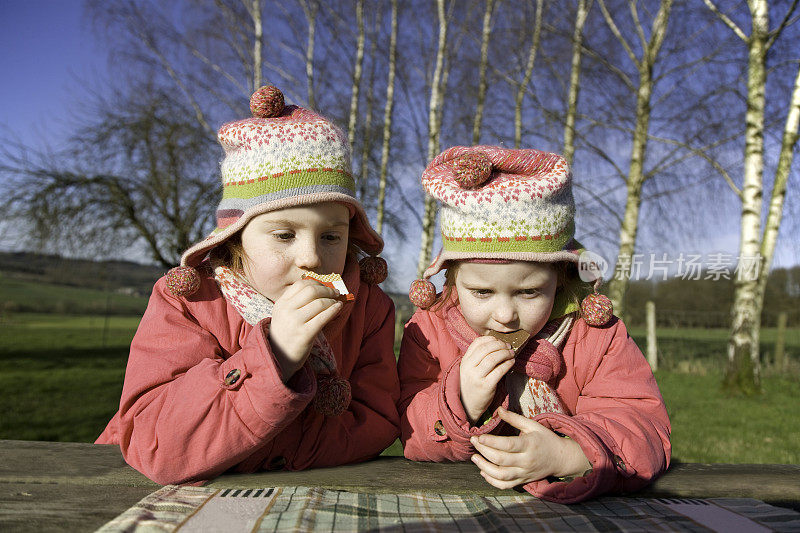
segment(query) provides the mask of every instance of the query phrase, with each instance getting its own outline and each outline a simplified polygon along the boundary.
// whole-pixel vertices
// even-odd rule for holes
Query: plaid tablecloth
[[[348,492],[301,486],[254,489],[220,489],[185,486],[166,486],[149,495],[98,530],[104,532],[127,531],[235,532],[294,531],[484,531],[495,532],[538,531],[722,531],[727,532],[772,531],[800,531],[800,513],[752,499],[662,499],[606,497],[581,504],[568,506],[541,501],[524,494],[495,497],[453,495],[433,493],[378,494]]]

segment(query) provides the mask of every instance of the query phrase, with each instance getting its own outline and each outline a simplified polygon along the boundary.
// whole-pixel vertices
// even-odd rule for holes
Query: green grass
[[[763,378],[763,395],[754,398],[725,396],[721,389],[721,372],[715,371],[701,375],[659,371],[656,376],[666,403],[672,426],[673,459],[685,462],[750,463],[800,463],[800,416],[798,416],[797,399],[800,395],[800,381],[798,377],[768,376]]]
[[[139,317],[110,317],[107,322],[103,317],[40,315],[20,315],[12,321],[7,320],[0,324],[0,410],[0,438],[9,439],[91,442],[97,437],[117,408],[121,392],[129,345],[139,321]]]
[[[92,442],[116,410],[121,390],[129,343],[139,322],[139,317],[109,317],[41,315],[19,313],[0,323],[0,439],[13,439]],[[779,373],[765,366],[762,396],[754,398],[730,398],[721,393],[720,362],[724,362],[725,330],[659,330],[663,364],[657,376],[672,422],[673,458],[686,462],[773,463],[800,463],[800,419],[797,415],[796,399],[800,396],[800,373],[797,369],[800,356],[800,331],[789,331],[786,352],[792,357],[790,372]],[[763,346],[769,348],[775,332],[766,331],[762,336]],[[396,456],[402,453],[397,441],[383,454]],[[640,332],[633,330],[632,334],[641,342]]]
[[[146,307],[148,298],[115,292],[14,279],[0,275],[0,312],[46,313],[54,312],[60,315],[69,314],[85,314],[141,315]]]

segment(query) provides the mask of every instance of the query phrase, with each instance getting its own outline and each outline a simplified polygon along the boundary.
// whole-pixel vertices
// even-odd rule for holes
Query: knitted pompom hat
[[[422,175],[422,184],[427,193],[440,202],[440,226],[444,248],[423,274],[423,278],[412,283],[412,302],[423,308],[431,305],[435,291],[428,278],[441,271],[449,260],[495,260],[578,263],[584,249],[574,238],[574,201],[571,187],[572,175],[566,160],[559,155],[532,149],[509,149],[493,146],[456,147],[444,151],[429,164]],[[600,272],[595,269],[588,272],[598,288],[600,281]]]
[[[323,117],[309,110],[295,106],[285,106],[283,94],[274,86],[264,86],[254,93],[249,104],[254,117],[224,124],[219,130],[218,138],[226,154],[221,164],[223,195],[216,212],[217,226],[206,239],[193,245],[182,254],[181,266],[170,271],[166,278],[175,277],[175,295],[189,295],[197,285],[186,279],[190,274],[197,275],[192,268],[200,264],[210,250],[219,245],[243,228],[254,216],[281,209],[325,202],[339,202],[347,206],[351,215],[349,240],[372,257],[383,249],[383,240],[370,226],[363,207],[356,198],[347,139],[339,128]],[[373,263],[381,258],[368,257],[362,260],[371,274],[375,269]],[[376,282],[375,275],[369,281]]]

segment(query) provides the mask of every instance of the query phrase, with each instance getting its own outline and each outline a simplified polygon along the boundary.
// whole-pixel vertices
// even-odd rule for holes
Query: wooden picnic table
[[[126,464],[117,446],[76,443],[0,440],[0,531],[93,531],[160,487]],[[294,486],[313,486],[329,489],[376,493],[437,492],[494,496],[509,493],[491,487],[478,474],[472,463],[417,463],[398,457],[382,457],[367,463],[299,472],[275,471],[244,475],[238,474],[222,475],[205,486],[251,488]],[[658,481],[635,496],[673,498],[754,498],[770,504],[800,510],[800,465],[752,464],[714,464],[676,463]]]

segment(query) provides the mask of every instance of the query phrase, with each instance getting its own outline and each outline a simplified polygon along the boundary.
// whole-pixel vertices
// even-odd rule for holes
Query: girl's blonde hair
[[[580,305],[583,298],[592,291],[592,284],[579,279],[577,264],[573,262],[561,261],[553,263],[543,263],[551,266],[557,275],[557,291],[566,292],[565,296],[569,302],[577,306],[577,318],[581,317]],[[450,261],[447,266],[443,290],[431,307],[432,312],[442,308],[446,302],[450,300],[454,292],[456,279],[459,268],[463,261]]]

